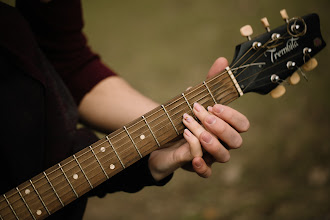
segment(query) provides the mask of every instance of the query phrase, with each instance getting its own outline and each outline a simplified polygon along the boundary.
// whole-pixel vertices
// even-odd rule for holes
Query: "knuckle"
[[[221,121],[217,124],[216,129],[218,134],[220,135],[224,133],[226,129],[226,125],[224,121]]]

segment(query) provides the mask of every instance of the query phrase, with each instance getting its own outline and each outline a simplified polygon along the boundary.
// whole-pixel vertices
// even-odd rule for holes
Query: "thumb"
[[[224,70],[228,65],[228,60],[226,58],[222,57],[221,57],[217,59],[212,66],[209,71],[207,75],[207,78],[210,78],[214,76]]]

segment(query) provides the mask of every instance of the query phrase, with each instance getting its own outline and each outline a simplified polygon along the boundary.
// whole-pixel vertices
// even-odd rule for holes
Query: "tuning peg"
[[[246,25],[240,28],[240,32],[243,37],[247,37],[249,41],[250,39],[251,41],[251,35],[253,34],[253,30],[251,26],[250,25]]]
[[[312,70],[316,68],[318,64],[317,60],[315,58],[311,58],[311,59],[307,61],[304,65],[302,65],[301,69],[303,70],[301,71],[307,72]]]
[[[300,79],[300,77],[298,73],[296,72],[295,72],[290,76],[289,81],[289,82],[291,85],[295,85],[299,83]]]
[[[287,13],[286,9],[284,9],[280,10],[280,12],[281,16],[286,23],[290,22],[289,21],[289,17]]]
[[[278,98],[285,94],[286,90],[284,86],[282,85],[278,85],[275,89],[270,92],[271,97],[274,98]]]
[[[265,28],[267,32],[270,32],[270,27],[269,29],[270,26],[267,18],[265,17],[261,19],[261,22]]]

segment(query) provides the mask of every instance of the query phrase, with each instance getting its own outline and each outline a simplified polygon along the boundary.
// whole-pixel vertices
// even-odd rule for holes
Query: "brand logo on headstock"
[[[277,48],[273,48],[266,51],[265,53],[265,57],[267,57],[267,56],[266,52],[270,53],[271,57],[271,62],[273,63],[277,61],[280,58],[285,55],[289,53],[299,46],[298,41],[299,38],[292,38],[288,40],[285,47],[280,49],[281,50],[277,50]]]

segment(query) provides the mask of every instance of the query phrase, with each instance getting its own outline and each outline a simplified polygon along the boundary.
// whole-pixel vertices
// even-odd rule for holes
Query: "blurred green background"
[[[307,74],[309,82],[303,80],[298,86],[286,86],[287,92],[282,98],[274,100],[268,95],[247,94],[230,105],[246,115],[252,124],[249,132],[243,134],[244,142],[242,149],[231,151],[231,159],[227,164],[214,164],[212,178],[202,179],[195,174],[179,170],[165,187],[149,187],[135,194],[119,193],[108,195],[104,199],[94,198],[89,200],[84,220],[101,219],[153,219],[206,220],[221,219],[244,220],[256,219],[321,220],[330,219],[330,121],[329,117],[330,109],[328,93],[330,75],[329,46],[317,56],[319,67]],[[300,16],[313,12],[318,13],[321,19],[321,29],[325,41],[330,44],[330,0],[316,0],[312,1],[290,0],[267,1],[263,0],[230,0],[226,1],[212,0],[175,0],[159,1],[145,0],[135,1],[83,0],[85,30],[92,48],[101,55],[104,62],[144,94],[162,103],[172,98],[187,88],[204,80],[209,68],[217,57],[224,56],[231,60],[235,46],[246,40],[239,35],[239,28],[248,23],[254,28],[255,36],[265,31],[260,22],[260,18],[267,16],[272,29],[283,24],[279,11],[283,8],[287,9],[289,16]]]
[[[211,219],[233,219],[237,220],[254,219],[313,219],[317,220],[330,219],[330,137],[329,72],[330,67],[328,46],[317,57],[320,66],[308,74],[309,82],[302,80],[298,86],[286,86],[287,92],[285,96],[275,100],[268,95],[247,94],[230,105],[243,113],[249,118],[251,125],[249,132],[243,134],[244,143],[242,148],[231,152],[231,159],[227,164],[214,164],[212,177],[208,179],[200,179],[197,175],[179,170],[174,176],[173,180],[164,187],[149,187],[136,194],[118,193],[106,196],[104,199],[90,198],[84,219],[182,219],[186,220]],[[279,12],[282,8],[286,8],[290,17],[303,15],[313,12],[318,13],[321,19],[321,29],[325,41],[330,44],[330,4],[329,0],[318,0],[312,1],[290,0],[267,1],[263,0],[231,0],[225,1],[175,0],[159,1],[145,0],[135,1],[83,0],[85,30],[92,48],[101,55],[103,61],[143,93],[160,102],[164,102],[179,94],[186,88],[202,81],[215,59],[220,56],[224,56],[231,60],[234,53],[234,46],[246,40],[239,34],[239,27],[249,23],[254,29],[254,36],[265,32],[260,22],[260,18],[267,16],[272,29],[283,24]]]

